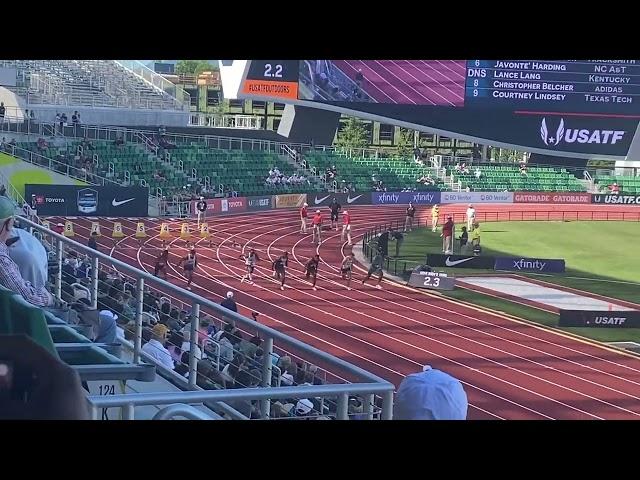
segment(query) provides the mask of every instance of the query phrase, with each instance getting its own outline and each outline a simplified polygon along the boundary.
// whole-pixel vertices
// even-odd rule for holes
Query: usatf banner
[[[626,205],[640,205],[640,195],[623,195],[601,194],[592,194],[592,203],[601,204]]]
[[[564,327],[584,327],[607,328],[640,328],[640,311],[633,310],[613,311],[564,310],[560,310],[560,316],[558,325]]]

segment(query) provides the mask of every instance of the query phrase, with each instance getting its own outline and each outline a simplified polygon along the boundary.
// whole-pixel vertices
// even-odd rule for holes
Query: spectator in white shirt
[[[181,348],[182,353],[189,352],[191,347],[190,338],[190,326],[191,325],[187,324],[183,331],[183,342]],[[196,343],[195,348],[195,356],[198,360],[202,359],[202,352],[199,346]]]
[[[169,330],[164,324],[156,324],[152,330],[152,339],[142,347],[142,351],[150,356],[160,365],[170,370],[175,370],[174,362],[169,351],[165,347],[166,337]]]
[[[482,173],[480,169],[476,167],[476,169],[474,173],[475,173],[475,177],[478,179],[481,178]]]

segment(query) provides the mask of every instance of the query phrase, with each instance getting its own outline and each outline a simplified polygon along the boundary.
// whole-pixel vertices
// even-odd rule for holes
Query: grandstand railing
[[[90,282],[91,302],[95,309],[98,299],[98,270],[104,267],[117,272],[129,283],[135,286],[136,311],[133,341],[122,340],[123,347],[131,352],[134,363],[154,363],[152,358],[142,351],[142,339],[143,321],[148,315],[144,308],[144,296],[147,289],[152,288],[165,295],[180,299],[183,304],[190,307],[191,322],[189,332],[189,343],[188,380],[160,365],[155,365],[157,370],[173,380],[178,377],[184,387],[193,392],[163,393],[125,395],[108,398],[89,397],[89,402],[95,419],[97,409],[109,406],[125,406],[125,418],[133,418],[135,405],[166,405],[174,403],[215,403],[236,418],[244,417],[221,401],[233,399],[261,400],[260,408],[261,418],[269,419],[271,399],[296,397],[304,398],[308,395],[325,398],[330,397],[337,398],[337,418],[346,418],[346,410],[350,393],[364,398],[368,418],[373,418],[374,405],[380,405],[379,419],[392,419],[394,385],[361,368],[262,324],[225,308],[220,305],[110,256],[94,250],[22,217],[20,221],[44,238],[51,239],[51,244],[55,246],[58,268],[56,276],[55,296],[62,299],[62,280],[63,252],[71,250],[92,259],[93,268]],[[264,352],[261,373],[261,388],[251,388],[228,391],[204,391],[196,385],[198,366],[196,355],[199,339],[200,317],[204,314],[235,323],[237,327],[246,332],[256,332],[263,341],[261,348]],[[331,372],[334,378],[342,378],[346,382],[321,386],[291,388],[287,387],[272,388],[272,357],[276,343],[278,349],[290,352]]]
[[[190,111],[191,100],[189,94],[181,87],[167,80],[162,76],[147,67],[142,63],[136,60],[114,60],[115,63],[142,79],[147,83],[175,100],[178,106],[185,111]]]

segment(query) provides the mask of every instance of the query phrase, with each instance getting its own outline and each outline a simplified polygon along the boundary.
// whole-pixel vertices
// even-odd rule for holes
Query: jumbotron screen
[[[261,60],[254,60],[247,63],[238,95],[317,107],[450,136],[455,136],[479,143],[520,147],[545,154],[576,155],[585,157],[620,158],[628,155],[640,120],[640,61],[635,60]]]

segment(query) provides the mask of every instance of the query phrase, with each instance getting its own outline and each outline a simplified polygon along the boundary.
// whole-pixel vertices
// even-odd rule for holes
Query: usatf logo
[[[608,144],[613,145],[623,138],[626,132],[618,130],[591,130],[585,129],[565,128],[565,120],[561,118],[555,133],[550,133],[546,121],[544,117],[541,122],[540,135],[542,140],[545,145],[552,147],[558,146],[561,141],[570,144],[574,143],[589,144]]]

